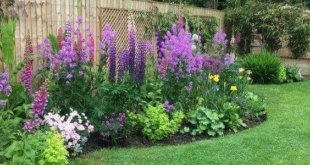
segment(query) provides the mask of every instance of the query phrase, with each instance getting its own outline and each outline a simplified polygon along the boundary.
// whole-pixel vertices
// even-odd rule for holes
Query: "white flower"
[[[196,45],[192,45],[192,49],[195,50],[196,49]]]
[[[198,40],[198,35],[197,34],[193,34],[192,39],[192,40],[196,41],[194,40]]]

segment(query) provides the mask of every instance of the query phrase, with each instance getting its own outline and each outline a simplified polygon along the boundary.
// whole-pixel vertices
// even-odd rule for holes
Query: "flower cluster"
[[[230,54],[227,53],[224,57],[224,62],[225,66],[229,67],[230,66],[233,64],[234,64],[235,58],[235,54],[234,53]]]
[[[223,52],[226,47],[228,40],[226,38],[227,35],[222,31],[224,30],[219,30],[213,37],[213,46],[215,49],[220,51]]]
[[[162,37],[160,32],[157,32],[156,35],[156,41],[157,39],[156,43],[157,47],[158,63],[160,65],[162,61],[162,60],[164,57],[164,50],[163,46]]]
[[[90,123],[85,114],[82,113],[81,115],[76,111],[70,108],[71,112],[71,113],[64,116],[60,116],[59,114],[48,113],[48,114],[44,116],[44,119],[43,124],[46,124],[55,129],[59,131],[66,142],[66,147],[70,149],[71,149],[80,143],[82,139],[83,139],[82,134],[94,132],[94,128]]]
[[[0,90],[1,94],[3,93],[7,96],[9,96],[11,91],[12,91],[11,85],[10,87],[8,80],[9,76],[10,75],[6,72],[5,72],[1,74],[0,75]],[[0,100],[0,106],[2,106],[6,105],[6,102],[8,101],[4,100]]]
[[[167,70],[174,74],[174,75],[177,80],[186,76],[187,75],[191,76],[190,75],[200,70],[202,66],[202,56],[200,53],[194,54],[192,45],[194,45],[194,42],[188,28],[186,29],[179,29],[179,33],[175,30],[174,29],[172,34],[169,30],[167,33],[167,36],[165,36],[164,46],[165,48],[165,57],[167,61]],[[164,68],[161,66],[159,66],[159,68]]]
[[[203,63],[203,69],[208,70],[212,69],[213,74],[220,74],[222,72],[223,62],[222,64],[221,60],[212,58],[208,56],[206,56],[205,58],[204,56]]]
[[[26,47],[25,54],[26,64],[21,72],[21,81],[25,86],[30,96],[31,94],[32,96],[32,87],[33,69],[33,61],[30,57],[32,54],[33,56],[33,48],[31,42],[30,34],[28,34],[26,38]]]
[[[119,113],[118,116],[115,116],[115,113],[112,113],[111,117],[105,115],[103,120],[102,123],[102,124],[105,128],[105,130],[100,133],[103,136],[109,136],[114,133],[117,134],[119,130],[119,129],[123,128],[124,124],[124,120],[126,116],[126,114],[124,113]]]
[[[34,100],[32,103],[33,108],[31,109],[30,110],[30,114],[32,114],[34,118],[33,120],[29,119],[26,120],[24,124],[23,130],[26,131],[31,131],[34,133],[36,133],[36,131],[32,129],[39,126],[41,122],[39,116],[42,116],[47,105],[48,97],[48,89],[47,85],[49,81],[47,79],[40,88],[40,90],[36,92]]]
[[[37,116],[43,115],[45,109],[47,105],[47,100],[49,92],[48,93],[47,83],[44,83],[40,88],[40,90],[36,92],[35,97],[33,103],[32,102],[33,107],[34,108],[30,109],[30,113],[34,115],[39,115]]]
[[[175,110],[175,108],[173,104],[170,105],[168,100],[166,100],[163,104],[163,105],[166,110],[165,110],[167,113],[171,111],[171,110]]]

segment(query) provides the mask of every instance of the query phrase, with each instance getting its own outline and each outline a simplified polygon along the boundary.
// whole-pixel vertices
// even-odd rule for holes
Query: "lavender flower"
[[[226,38],[226,34],[222,31],[224,30],[219,30],[213,37],[213,43],[214,41],[213,46],[214,48],[220,50],[220,51],[224,51],[224,50],[226,47],[226,45],[228,41]]]
[[[83,19],[80,15],[77,20],[77,22],[80,26],[81,23],[82,25]]]
[[[234,53],[232,54],[227,53],[224,57],[224,62],[226,66],[230,66],[234,63],[235,55]]]
[[[169,105],[169,101],[167,99],[163,104],[163,105],[165,108],[167,113],[168,113],[172,110],[175,110],[175,108],[173,104]]]

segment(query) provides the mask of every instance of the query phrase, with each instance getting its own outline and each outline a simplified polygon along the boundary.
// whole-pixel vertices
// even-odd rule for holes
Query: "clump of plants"
[[[275,83],[279,82],[284,81],[285,71],[283,74],[283,67],[281,70],[281,62],[279,57],[273,54],[266,51],[264,51],[258,54],[250,54],[243,58],[242,65],[246,68],[252,71],[252,78],[254,83]],[[280,78],[281,80],[278,79]]]

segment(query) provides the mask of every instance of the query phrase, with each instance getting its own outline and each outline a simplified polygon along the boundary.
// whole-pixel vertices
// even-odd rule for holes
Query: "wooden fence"
[[[42,43],[44,38],[45,38],[50,34],[56,34],[59,27],[65,27],[66,22],[70,22],[73,26],[77,26],[76,20],[78,16],[83,16],[84,21],[80,28],[90,27],[95,37],[95,41],[99,41],[101,32],[105,23],[113,24],[112,29],[114,25],[122,25],[123,28],[127,29],[126,12],[121,11],[128,11],[128,9],[132,9],[136,14],[140,12],[151,12],[155,6],[162,12],[166,12],[170,11],[176,13],[180,11],[186,12],[190,15],[196,15],[204,17],[216,17],[219,24],[219,28],[224,28],[224,12],[212,9],[188,7],[180,5],[174,5],[163,3],[157,3],[149,1],[139,1],[117,0],[20,0],[16,0],[14,6],[18,16],[15,38],[15,66],[24,59],[25,39],[28,31],[30,32],[33,46],[35,47],[34,51],[37,52],[36,46]],[[142,29],[142,26],[150,26],[150,22],[138,22],[138,28]],[[117,40],[127,40],[127,35],[123,32]],[[95,60],[99,62],[99,51],[96,43],[96,56]],[[141,29],[137,37],[150,37],[144,35]],[[4,65],[0,62],[0,70],[4,70]],[[34,61],[34,69],[38,65],[38,61]],[[0,53],[0,57],[2,57],[1,52]]]

